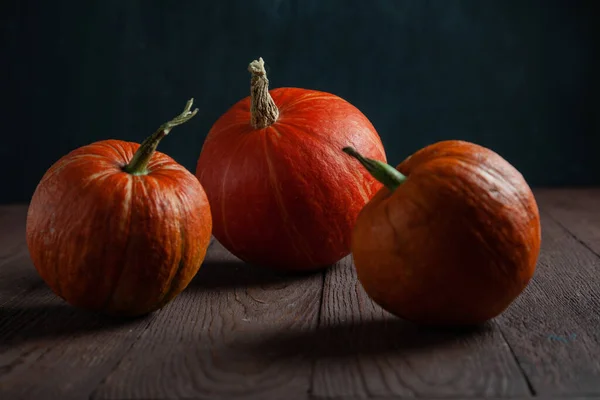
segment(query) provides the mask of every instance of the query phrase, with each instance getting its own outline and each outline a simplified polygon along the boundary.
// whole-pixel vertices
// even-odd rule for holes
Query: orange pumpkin
[[[541,230],[538,208],[532,192],[521,174],[497,153],[478,145],[462,141],[442,141],[420,150],[400,164],[396,169],[384,163],[364,157],[352,148],[344,148],[345,152],[356,158],[379,180],[385,185],[360,212],[352,236],[352,250],[358,278],[368,295],[385,309],[398,316],[421,324],[444,325],[478,324],[495,317],[504,311],[524,289],[534,274],[541,243]]]
[[[374,127],[364,114],[347,101],[330,93],[298,88],[278,88],[269,91],[263,59],[250,63],[249,69],[252,75],[250,96],[241,100],[217,120],[208,134],[197,163],[196,175],[206,191],[212,208],[214,225],[213,234],[231,253],[248,263],[285,270],[313,270],[331,265],[350,253],[351,231],[360,210],[382,185],[364,171],[351,169],[352,161],[338,150],[348,142],[368,156],[382,161],[386,160],[382,143]]]
[[[197,272],[205,256],[210,239],[212,223],[209,206],[205,192],[195,176],[168,156],[155,151],[159,142],[174,127],[191,119],[198,110],[190,111],[192,99],[181,115],[162,126],[140,145],[117,140],[100,141],[74,150],[56,162],[45,174],[36,188],[28,210],[26,231],[28,248],[34,265],[41,277],[56,294],[74,306],[105,313],[131,316],[148,313],[161,307],[182,291]]]

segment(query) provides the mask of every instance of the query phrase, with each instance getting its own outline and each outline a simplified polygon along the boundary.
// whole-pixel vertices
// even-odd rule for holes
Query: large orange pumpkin
[[[205,256],[211,235],[211,218],[209,205],[204,190],[194,175],[166,155],[155,151],[160,140],[175,126],[185,122],[194,116],[197,110],[191,112],[191,99],[181,115],[162,126],[141,145],[117,140],[100,141],[74,150],[55,163],[45,174],[36,189],[28,209],[26,233],[28,246],[33,263],[42,278],[56,294],[74,306],[119,315],[140,315],[156,310],[171,300],[185,288],[198,270]]]
[[[356,158],[385,185],[361,211],[353,231],[352,250],[358,278],[369,296],[385,309],[398,316],[422,324],[445,325],[476,324],[491,319],[503,312],[524,289],[534,274],[541,243],[541,232],[538,208],[532,192],[521,174],[497,153],[475,144],[461,141],[443,141],[424,148],[401,163],[397,168],[364,157],[350,147],[343,150]]]
[[[370,157],[385,161],[385,152],[377,132],[366,116],[350,103],[335,95],[318,91],[296,88],[280,88],[269,91],[264,63],[261,59],[250,64],[251,80],[251,96],[241,100],[216,121],[205,141],[198,161],[196,174],[206,191],[211,205],[213,220],[213,234],[229,251],[246,262],[263,266],[291,270],[309,270],[328,266],[349,254],[352,228],[359,211],[382,185],[366,172],[352,168],[352,161],[338,150],[348,142]]]

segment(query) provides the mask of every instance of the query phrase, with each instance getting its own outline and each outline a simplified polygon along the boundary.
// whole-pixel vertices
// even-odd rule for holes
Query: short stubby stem
[[[406,176],[391,166],[383,162],[377,160],[364,157],[352,147],[345,147],[341,150],[358,160],[376,180],[380,182],[392,192],[398,188],[407,178]]]
[[[269,85],[263,59],[259,59],[251,62],[248,68],[252,75],[251,82],[251,125],[256,129],[263,129],[271,125],[276,122],[279,116],[279,111],[269,92]]]
[[[170,133],[171,129],[188,121],[198,112],[198,108],[190,112],[193,102],[193,98],[188,101],[184,110],[180,115],[162,125],[150,136],[144,140],[128,164],[123,167],[123,171],[124,171],[133,175],[144,175],[148,173],[147,168],[150,161],[158,145],[163,138]]]

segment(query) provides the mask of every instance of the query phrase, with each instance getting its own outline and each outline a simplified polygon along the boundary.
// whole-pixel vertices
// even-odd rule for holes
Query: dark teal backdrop
[[[597,34],[600,20],[595,1],[558,0],[235,0],[159,1],[143,0],[51,1],[1,0],[2,53],[2,138],[0,166],[4,174],[0,202],[28,201],[39,179],[50,165],[73,148],[103,139],[116,138],[139,142],[163,122],[177,114],[189,97],[194,96],[201,113],[165,140],[159,148],[193,171],[204,139],[213,122],[234,103],[249,93],[248,63],[261,55],[267,62],[272,87],[295,86],[330,91],[352,102],[370,118],[382,137],[390,162],[395,164],[419,148],[442,139],[465,139],[490,147],[517,166],[533,186],[600,184],[599,61]]]

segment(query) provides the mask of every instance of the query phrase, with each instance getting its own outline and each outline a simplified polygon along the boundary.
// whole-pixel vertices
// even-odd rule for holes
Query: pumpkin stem
[[[271,125],[276,122],[279,116],[279,111],[269,92],[269,85],[263,59],[261,58],[250,63],[248,69],[252,75],[251,82],[251,125],[256,129],[263,129]]]
[[[128,164],[123,167],[123,170],[128,173],[135,175],[144,175],[148,173],[147,168],[150,161],[160,141],[167,135],[168,135],[173,127],[180,125],[190,120],[198,112],[198,108],[190,112],[193,102],[193,98],[188,101],[184,110],[180,115],[162,125],[150,136],[143,141],[131,160]]]
[[[380,182],[392,192],[398,188],[407,178],[406,176],[391,166],[383,162],[365,157],[359,153],[352,147],[345,147],[341,150],[358,160],[376,180]]]

